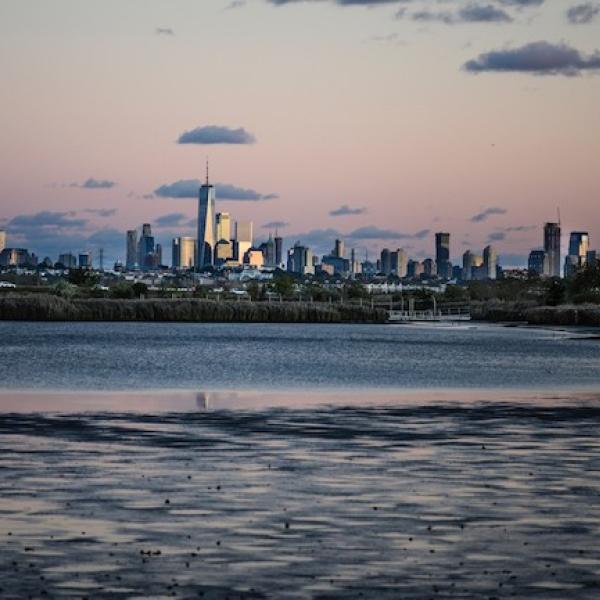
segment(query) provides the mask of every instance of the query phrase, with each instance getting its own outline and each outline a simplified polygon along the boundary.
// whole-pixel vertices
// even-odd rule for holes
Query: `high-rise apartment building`
[[[283,255],[283,238],[276,234],[274,239],[275,247],[275,263],[278,267],[282,265]]]
[[[207,168],[206,182],[199,189],[197,236],[197,253],[196,268],[199,270],[207,266],[211,266],[214,264],[213,255],[216,242],[216,217],[215,208],[216,196],[214,186],[209,183],[208,172]]]
[[[483,265],[485,273],[484,274],[486,279],[492,279],[492,280],[497,278],[497,271],[498,259],[497,254],[494,248],[490,244],[484,248],[483,253]]]
[[[216,214],[216,241],[224,240],[229,241],[232,239],[231,232],[231,223],[230,214],[225,212],[221,212]]]
[[[587,257],[587,253],[589,250],[589,236],[588,232],[579,231],[575,231],[570,233],[569,246],[569,255],[577,257],[580,265],[585,264]]]
[[[561,230],[560,223],[549,222],[544,225],[544,250],[547,256],[548,264],[549,276],[554,277],[560,277],[561,271]]]
[[[235,245],[234,256],[241,264],[244,260],[245,253],[253,246],[253,223],[250,221],[237,221],[235,229]]]
[[[194,238],[190,237],[179,237],[173,239],[172,246],[172,266],[176,269],[192,269],[195,267],[196,247],[196,242]]]
[[[435,234],[436,256],[436,267],[438,276],[442,278],[447,279],[451,277],[450,248],[450,234],[445,232],[439,232]]]
[[[528,270],[541,276],[548,276],[549,272],[549,263],[548,258],[544,250],[532,250],[529,255],[528,262]]]
[[[128,230],[126,234],[126,269],[131,270],[138,266],[138,249],[137,230]]]
[[[335,257],[339,258],[343,258],[345,253],[345,248],[344,241],[339,239],[336,239],[334,249],[332,253]]]
[[[398,249],[390,253],[390,272],[396,275],[400,278],[403,278],[407,276],[408,257],[406,251],[401,248]]]
[[[391,272],[391,254],[389,248],[385,248],[381,250],[380,259],[380,272],[389,275]]]

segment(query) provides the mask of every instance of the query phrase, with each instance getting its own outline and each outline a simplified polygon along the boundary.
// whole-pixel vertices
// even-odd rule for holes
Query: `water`
[[[600,597],[600,343],[593,332],[511,328],[482,325],[447,327],[414,326],[109,323],[0,323],[0,597],[187,598],[453,598],[594,599]]]
[[[161,414],[0,415],[0,594],[3,598],[52,597],[129,598],[133,597],[284,598],[478,598],[597,599],[600,591],[600,440],[600,402],[594,405],[549,407],[500,405],[470,406],[336,408]]]
[[[516,328],[482,325],[443,327],[418,326],[337,325],[109,323],[31,323],[1,322],[0,327],[0,380],[3,389],[137,390],[144,389],[226,389],[389,388],[515,388],[543,389],[592,387],[600,384],[600,341],[571,331]]]

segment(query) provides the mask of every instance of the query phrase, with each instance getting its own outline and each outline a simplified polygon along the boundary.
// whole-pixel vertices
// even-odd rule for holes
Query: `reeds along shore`
[[[0,298],[0,320],[47,321],[151,321],[174,322],[265,322],[298,323],[384,323],[388,317],[386,311],[381,309],[341,304],[285,303],[259,303],[218,301],[195,299],[158,299],[136,300],[102,299],[69,299],[48,295],[34,296],[8,296]]]
[[[544,306],[538,306],[527,303],[492,301],[475,303],[471,304],[471,315],[474,320],[497,322],[525,322],[532,325],[573,325],[600,326],[600,306],[595,304]]]

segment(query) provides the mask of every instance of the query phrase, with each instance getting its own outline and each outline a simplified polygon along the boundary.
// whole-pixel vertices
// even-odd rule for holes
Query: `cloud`
[[[470,218],[470,222],[477,223],[482,222],[486,220],[493,215],[499,215],[506,214],[508,210],[498,207],[489,207],[481,212],[474,215]]]
[[[170,213],[158,217],[154,220],[154,224],[158,227],[166,227],[179,226],[183,224],[181,223],[189,218],[183,213]]]
[[[503,232],[493,232],[488,235],[487,241],[488,243],[496,241],[501,241],[505,239],[507,235]]]
[[[174,36],[175,34],[172,28],[164,28],[158,27],[154,30],[157,35],[161,35]]]
[[[463,69],[471,73],[492,72],[516,72],[529,73],[537,75],[563,75],[572,76],[577,75],[584,71],[592,71],[600,69],[600,51],[596,50],[593,54],[586,57],[574,48],[563,43],[555,45],[545,41],[537,41],[518,48],[498,50],[480,54],[478,58],[469,61],[463,65]]]
[[[505,11],[490,4],[470,4],[454,12],[422,10],[414,12],[410,15],[413,20],[425,22],[440,22],[449,25],[464,23],[503,23],[512,22],[512,17]],[[401,18],[405,15],[405,11],[399,11],[395,18]]]
[[[533,230],[537,228],[537,226],[533,225],[522,225],[518,226],[513,226],[505,228],[504,229],[505,232],[524,232]]]
[[[73,213],[67,212],[42,211],[34,214],[27,214],[17,215],[9,221],[8,227],[16,229],[18,231],[22,231],[30,229],[49,228],[57,229],[72,228],[82,228],[86,226],[88,222],[87,220],[78,218],[73,218]]]
[[[600,4],[584,3],[582,4],[574,5],[568,9],[566,13],[568,21],[572,24],[586,24],[591,22],[600,11]]]
[[[177,143],[182,144],[201,144],[205,145],[216,144],[232,144],[237,145],[242,144],[254,144],[256,140],[255,136],[242,128],[232,129],[222,126],[203,126],[185,132],[179,136]]]
[[[114,208],[108,209],[104,209],[100,208],[102,209],[84,209],[83,212],[96,215],[104,218],[112,216],[116,214],[118,209]]]
[[[340,6],[371,6],[397,4],[407,0],[267,0],[268,3],[278,6],[303,2],[328,2]]]
[[[349,233],[346,237],[357,239],[366,240],[372,239],[376,240],[393,239],[422,239],[427,236],[431,231],[427,229],[421,230],[413,234],[406,233],[380,228],[376,226],[365,226],[356,229]]]
[[[78,182],[71,183],[69,187],[74,187],[84,189],[108,189],[112,188],[117,185],[116,182],[108,180],[98,180],[93,178],[89,178],[82,183],[76,183]]]
[[[269,200],[278,198],[277,194],[262,194],[252,189],[243,188],[229,184],[220,183],[216,183],[215,188],[217,199],[239,201],[254,201]],[[165,184],[161,186],[154,191],[155,196],[166,198],[197,198],[199,189],[202,184],[201,180],[195,179],[189,180],[180,180],[170,184]]]
[[[367,209],[362,207],[353,208],[344,203],[342,206],[329,212],[329,216],[338,216],[357,215],[364,214]]]
[[[280,229],[288,227],[290,225],[288,222],[282,221],[272,221],[262,224],[260,228],[267,229]]]
[[[241,8],[246,5],[246,0],[232,0],[225,8],[224,10],[232,10]]]

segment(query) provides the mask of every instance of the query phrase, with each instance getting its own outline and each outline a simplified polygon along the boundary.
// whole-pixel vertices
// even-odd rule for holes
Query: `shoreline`
[[[460,408],[466,408],[485,405],[560,406],[600,405],[600,392],[596,386],[557,388],[416,388],[348,389],[314,388],[287,390],[283,389],[214,389],[205,390],[179,389],[119,390],[0,390],[0,414],[26,413],[90,413],[105,412],[128,413],[189,413],[228,410],[236,411],[277,409],[282,410],[364,408],[407,408],[445,405]]]

